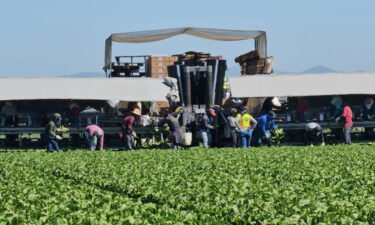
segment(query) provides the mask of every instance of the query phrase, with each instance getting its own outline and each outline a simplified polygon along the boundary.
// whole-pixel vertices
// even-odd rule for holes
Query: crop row
[[[0,224],[191,224],[196,223],[193,216],[189,212],[172,209],[164,205],[159,205],[152,203],[145,203],[118,193],[101,189],[95,186],[56,176],[46,171],[36,170],[37,166],[29,163],[44,163],[37,160],[43,155],[25,154],[11,154],[4,157],[0,158],[0,198],[2,202],[0,205]]]
[[[15,178],[6,176],[5,180],[13,179],[26,186],[31,185],[35,193],[44,193],[43,202],[57,195],[64,208],[71,199],[84,217],[74,217],[74,222],[79,218],[108,221],[115,216],[116,220],[130,218],[136,223],[168,223],[249,224],[317,224],[322,223],[353,224],[371,224],[375,222],[375,153],[370,146],[333,146],[314,148],[285,147],[268,149],[264,148],[247,150],[241,149],[222,149],[179,151],[162,150],[158,151],[108,152],[70,152],[59,154],[27,153],[10,154],[5,171],[11,171]],[[21,200],[28,197],[19,188],[14,194],[19,194]],[[46,201],[34,207],[39,207],[50,205]],[[117,212],[124,203],[128,204],[123,211]],[[81,201],[85,204],[91,206],[87,208],[80,208]],[[98,199],[102,199],[108,206],[94,204],[103,201]],[[8,184],[4,190],[12,190]],[[71,193],[68,197],[63,193]],[[64,190],[54,187],[61,186]],[[97,215],[107,215],[102,218]]]

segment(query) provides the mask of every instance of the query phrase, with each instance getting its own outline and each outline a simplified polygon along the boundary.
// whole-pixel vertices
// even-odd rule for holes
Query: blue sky
[[[104,41],[112,33],[164,28],[192,26],[196,27],[264,30],[268,33],[268,54],[276,57],[275,68],[282,71],[298,72],[317,65],[324,65],[339,71],[375,71],[375,0],[310,0],[269,0],[265,1],[235,0],[200,0],[181,1],[163,0],[133,0],[66,0],[62,1],[42,0],[0,0],[0,76],[55,76],[73,74],[83,72],[100,72],[104,62]],[[190,50],[204,51],[223,56],[228,60],[228,65],[234,65],[233,57],[253,49],[253,41],[227,42],[211,41],[188,36],[180,36],[162,41],[144,44],[114,44],[114,55],[151,54],[175,54]]]

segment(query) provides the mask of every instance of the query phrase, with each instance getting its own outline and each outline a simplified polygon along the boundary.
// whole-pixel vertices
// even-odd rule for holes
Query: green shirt
[[[54,122],[52,121],[51,121],[47,124],[46,128],[45,133],[50,136],[55,137],[56,137],[56,132],[57,128]]]

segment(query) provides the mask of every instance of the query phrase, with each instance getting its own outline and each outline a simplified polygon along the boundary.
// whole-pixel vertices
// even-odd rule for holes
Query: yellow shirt
[[[239,119],[239,123],[242,130],[246,130],[250,128],[251,126],[251,122],[252,116],[249,114],[247,113],[243,115],[239,114],[237,116]]]

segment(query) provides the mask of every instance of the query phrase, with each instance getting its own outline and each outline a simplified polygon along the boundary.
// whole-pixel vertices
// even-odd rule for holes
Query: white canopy
[[[359,72],[355,73],[333,73],[311,74],[283,74],[261,75],[253,75],[229,78],[230,88],[231,86],[232,97],[237,98],[258,97],[281,96],[285,96],[289,97],[296,96],[310,96],[333,95],[339,95],[362,94],[375,95],[375,72]]]
[[[157,41],[172,37],[178,35],[182,34],[186,34],[198,37],[215,40],[226,41],[234,41],[250,39],[255,39],[255,46],[261,58],[266,57],[266,33],[263,31],[235,30],[216,29],[208,28],[203,28],[185,27],[183,28],[176,28],[155,30],[134,32],[119,33],[113,34],[108,37],[106,41],[105,48],[105,64],[104,69],[110,68],[112,51],[112,41],[119,42],[136,43],[140,43]]]
[[[163,79],[153,78],[0,78],[0,100],[25,100],[48,99],[69,99],[92,100],[107,100],[114,99],[124,101],[165,101],[170,88],[163,84]]]

